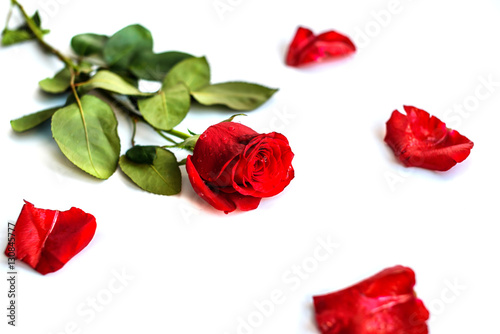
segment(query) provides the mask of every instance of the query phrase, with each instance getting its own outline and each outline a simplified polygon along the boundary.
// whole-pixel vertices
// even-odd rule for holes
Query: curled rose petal
[[[274,196],[283,191],[294,177],[294,171],[292,165],[293,154],[286,137],[279,133],[259,134],[250,128],[238,123],[230,122],[222,122],[208,128],[197,140],[192,156],[187,156],[186,167],[189,179],[196,193],[213,207],[226,213],[236,210],[249,211],[257,208],[262,198]]]
[[[334,31],[328,31],[315,36],[311,30],[300,26],[297,30],[296,34],[289,47],[286,58],[286,63],[287,65],[296,67],[310,63],[311,63],[348,55],[356,51],[356,48],[353,42],[346,36]]]
[[[8,245],[4,253],[9,257],[13,255],[18,259],[26,263],[40,273],[44,275],[58,270],[77,254],[86,247],[93,237],[96,229],[96,220],[93,216],[77,208],[72,208],[67,211],[57,211],[37,208],[26,200],[17,221],[9,244],[13,244],[13,247]]]
[[[407,115],[403,115],[399,111],[395,110],[386,124],[387,132],[384,140],[390,147],[398,159],[407,167],[419,167],[432,170],[441,171],[446,171],[467,158],[474,144],[469,139],[452,129],[448,129],[444,123],[434,116],[430,116],[426,111],[410,106],[404,106]]]
[[[398,334],[402,333],[413,334],[427,334],[428,330],[426,322],[429,317],[429,313],[421,300],[417,298],[413,288],[415,284],[415,274],[411,268],[400,266],[395,266],[384,270],[348,288],[328,294],[313,297],[317,324],[322,334]]]

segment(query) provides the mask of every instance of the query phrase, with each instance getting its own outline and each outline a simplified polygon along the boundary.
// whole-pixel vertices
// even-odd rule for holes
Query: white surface
[[[110,34],[131,23],[141,23],[153,32],[156,51],[178,50],[207,56],[212,68],[213,82],[243,80],[281,88],[268,103],[238,120],[260,132],[279,130],[289,138],[295,157],[296,177],[281,195],[263,201],[256,211],[223,215],[195,197],[183,168],[183,190],[179,196],[163,197],[143,192],[118,171],[107,181],[97,181],[71,165],[58,150],[48,127],[19,135],[11,130],[9,121],[53,104],[37,91],[37,81],[54,73],[62,65],[30,42],[0,50],[0,123],[2,192],[0,250],[7,244],[7,222],[15,222],[25,199],[39,207],[64,210],[76,206],[97,216],[98,230],[90,245],[58,272],[44,276],[19,263],[18,328],[7,326],[4,311],[0,314],[2,333],[214,333],[218,334],[317,333],[312,317],[311,296],[348,286],[389,266],[400,264],[412,267],[417,275],[416,291],[433,314],[429,323],[431,333],[489,333],[497,326],[500,292],[498,225],[500,90],[500,5],[498,1],[325,1],[220,0],[232,9],[218,15],[213,1],[123,2],[99,1],[25,0],[28,11],[41,10],[44,26],[52,30],[46,40],[66,52],[73,34],[91,32]],[[468,159],[445,174],[401,167],[383,141],[385,123],[394,109],[402,110],[402,104],[415,105],[442,119],[476,143]],[[351,58],[300,70],[284,66],[284,53],[299,24],[319,32],[334,29],[353,37],[360,50]],[[227,117],[231,113],[196,110],[177,129],[199,131]],[[338,247],[319,262],[311,259],[320,246],[319,239],[336,241]],[[131,125],[119,115],[122,150],[127,150]],[[137,138],[139,143],[152,143],[160,139],[144,129]],[[134,277],[122,284],[113,277],[122,270]],[[2,278],[0,306],[5,311],[7,285]],[[0,27],[4,24],[8,1],[0,2]],[[395,14],[377,19],[375,14],[390,8]],[[95,297],[99,311],[93,311],[89,303]],[[258,326],[243,328],[240,319]],[[255,303],[267,305],[264,316]],[[360,38],[359,31],[367,31],[372,37]],[[311,271],[301,277],[296,268]],[[6,272],[6,258],[2,259],[2,271]],[[466,112],[459,114],[455,106],[461,106]],[[270,300],[273,294],[274,305],[261,301]],[[392,187],[387,177],[396,178]],[[484,80],[495,83],[485,87]]]

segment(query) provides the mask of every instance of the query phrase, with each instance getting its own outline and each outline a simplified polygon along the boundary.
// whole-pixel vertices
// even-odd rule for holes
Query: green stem
[[[162,137],[168,141],[174,144],[178,144],[178,143],[174,141],[174,140],[167,136],[160,130],[155,128],[155,131]]]
[[[11,0],[12,4],[18,7],[26,22],[29,28],[35,37],[42,46],[50,52],[57,56],[72,72],[78,72],[78,66],[68,57],[63,54],[58,50],[53,47],[44,40],[42,32],[40,30],[29,16],[22,5],[16,0]]]
[[[138,119],[134,117],[132,117],[133,130],[131,138],[131,146],[134,147],[135,145],[135,138],[137,126],[136,124],[137,124]]]
[[[181,139],[187,139],[191,137],[191,135],[178,131],[174,129],[170,129],[172,130],[165,130],[165,132],[166,132]]]

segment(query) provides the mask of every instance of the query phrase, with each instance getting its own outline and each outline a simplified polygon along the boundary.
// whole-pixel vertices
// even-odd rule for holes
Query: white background
[[[218,334],[317,333],[313,319],[312,296],[341,289],[396,263],[414,268],[417,276],[416,292],[431,311],[430,329],[432,333],[492,333],[498,326],[500,289],[498,225],[500,85],[500,2],[491,0],[461,1],[442,0],[298,1],[230,0],[110,2],[91,0],[25,0],[27,11],[41,10],[44,27],[52,30],[46,40],[67,53],[71,36],[90,31],[110,35],[129,24],[140,23],[152,31],[156,51],[178,50],[209,58],[214,82],[240,80],[258,83],[281,89],[268,103],[238,120],[260,132],[277,131],[287,135],[295,155],[293,163],[297,176],[280,196],[263,200],[256,211],[223,215],[196,197],[183,169],[182,194],[170,198],[149,194],[134,186],[119,170],[106,182],[93,179],[67,161],[51,138],[49,125],[20,135],[13,132],[8,121],[56,104],[38,91],[37,82],[61,69],[62,64],[30,42],[0,49],[0,95],[1,185],[0,250],[7,244],[7,223],[16,221],[25,199],[38,207],[65,210],[74,205],[96,216],[98,229],[90,245],[58,272],[44,276],[18,262],[18,326],[14,329],[6,325],[7,286],[4,278],[0,286],[1,332],[16,333],[209,333]],[[475,143],[469,159],[445,173],[403,168],[383,141],[390,113],[405,104],[419,107],[438,117]],[[318,33],[333,29],[351,36],[359,48],[355,55],[340,61],[297,70],[284,65],[285,50],[300,24]],[[195,107],[178,129],[199,132],[233,113],[220,109]],[[118,113],[122,152],[129,148],[130,122]],[[137,143],[162,143],[161,138],[140,127]],[[320,262],[313,257],[323,242],[335,242],[338,246],[331,254],[322,252]],[[0,2],[0,27],[4,25],[9,1]],[[282,293],[278,303],[270,304],[271,295]],[[222,12],[215,10],[214,3],[229,6]],[[126,282],[116,281],[117,273],[125,273]],[[88,303],[97,299],[97,312]],[[5,256],[1,267],[7,272]]]

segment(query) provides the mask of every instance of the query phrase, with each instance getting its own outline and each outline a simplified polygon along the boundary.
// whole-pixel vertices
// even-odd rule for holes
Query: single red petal
[[[416,296],[413,290],[415,283],[414,273],[409,267],[396,266],[384,270],[373,276],[345,289],[325,295],[313,297],[317,324],[322,334],[397,334],[404,333],[415,334],[419,333],[424,334],[428,333],[426,321],[429,317],[429,313],[421,301]]]
[[[63,266],[72,258],[87,246],[93,237],[96,229],[96,222],[94,216],[88,214],[77,208],[72,208],[67,211],[59,211],[35,208],[31,203],[25,201],[23,208],[15,226],[12,240],[15,240],[15,254],[16,258],[26,263],[42,274],[45,274],[59,270]],[[5,253],[8,254],[8,246]]]
[[[192,157],[188,155],[186,162],[186,168],[190,182],[194,190],[198,195],[212,206],[217,209],[223,211],[227,213],[234,211],[236,209],[236,205],[232,202],[227,200],[225,195],[221,192],[217,193],[215,192],[206,185],[204,180],[201,177],[197,170],[192,161]]]
[[[356,48],[353,42],[346,36],[335,31],[327,31],[316,36],[308,29],[301,27],[299,27],[287,53],[286,64],[290,66],[299,66],[310,63],[348,55],[356,51]]]
[[[470,152],[473,147],[473,143],[467,138],[454,130],[448,129],[444,123],[434,116],[430,116],[426,111],[413,107],[405,106],[407,116],[395,111],[392,114],[386,125],[387,129],[385,141],[391,148],[398,159],[407,167],[419,167],[439,171],[446,171],[467,158]]]

